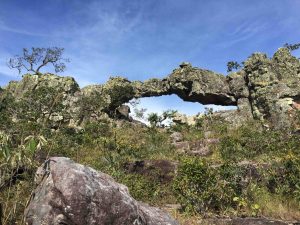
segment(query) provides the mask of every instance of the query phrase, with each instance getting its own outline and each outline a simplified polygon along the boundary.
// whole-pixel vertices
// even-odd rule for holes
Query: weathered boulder
[[[119,106],[116,110],[116,117],[120,119],[132,120],[132,118],[130,118],[130,107],[127,105],[123,105]]]
[[[75,116],[78,110],[77,102],[80,100],[80,89],[75,80],[71,77],[60,77],[53,74],[45,74],[42,76],[27,74],[23,75],[23,79],[18,82],[12,81],[5,87],[0,95],[0,103],[9,101],[8,111],[9,111],[14,121],[18,121],[21,118],[25,118],[32,121],[38,121],[42,123],[49,123],[52,127],[56,127],[60,125],[71,124],[74,122]],[[4,110],[5,106],[1,109]],[[13,100],[16,103],[12,103]]]
[[[36,170],[36,180],[37,186],[31,199],[25,211],[25,218],[26,224],[31,225],[49,224],[57,225],[61,224],[68,225],[103,225],[107,224],[114,225],[177,225],[177,222],[164,212],[157,208],[151,207],[145,204],[138,202],[129,195],[127,187],[114,181],[113,178],[103,173],[95,171],[91,168],[78,164],[67,158],[59,157],[52,157]]]

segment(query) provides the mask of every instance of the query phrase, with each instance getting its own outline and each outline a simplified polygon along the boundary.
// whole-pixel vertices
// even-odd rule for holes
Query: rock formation
[[[225,76],[201,69],[193,67],[189,64],[185,63],[183,64],[171,74],[162,80],[154,79],[149,80],[143,83],[139,82],[134,83],[136,93],[135,97],[142,97],[157,96],[171,94],[176,94],[181,98],[186,101],[198,102],[204,104],[229,105],[237,105],[238,109],[233,115],[226,116],[233,116],[232,120],[243,120],[251,118],[269,121],[278,128],[290,127],[293,122],[293,118],[299,109],[300,99],[300,61],[290,54],[289,50],[285,48],[280,48],[271,59],[264,54],[260,53],[256,53],[251,56],[245,61],[243,70]]]
[[[244,63],[244,68],[237,72],[232,73],[227,76],[210,71],[193,67],[188,63],[183,63],[169,75],[163,79],[151,79],[144,82],[137,81],[131,82],[123,77],[116,77],[110,78],[108,82],[102,85],[91,85],[84,88],[80,89],[74,79],[67,77],[60,77],[48,74],[39,77],[35,75],[25,75],[23,79],[19,82],[11,82],[7,87],[0,91],[0,97],[6,92],[10,92],[14,96],[19,98],[29,91],[37,90],[44,86],[49,86],[55,88],[62,97],[63,113],[58,111],[56,112],[45,109],[44,113],[50,120],[70,125],[79,126],[88,121],[95,120],[105,117],[105,115],[111,116],[117,113],[116,109],[133,98],[167,95],[176,94],[185,101],[198,102],[204,104],[212,104],[228,106],[237,106],[239,109],[223,115],[229,120],[236,123],[240,123],[248,119],[257,119],[265,122],[269,122],[276,127],[283,128],[294,126],[295,117],[300,109],[300,60],[292,56],[287,48],[281,48],[274,54],[273,58],[269,58],[264,54],[260,53],[256,53],[249,57]]]
[[[76,163],[67,158],[59,157],[52,157],[37,169],[35,181],[38,185],[25,211],[25,218],[26,224],[31,225],[51,224],[56,225],[62,224],[67,225],[98,225],[102,224],[119,225],[177,225],[177,222],[164,212],[157,208],[152,207],[137,201],[130,196],[127,187],[114,181],[110,176],[92,169]]]

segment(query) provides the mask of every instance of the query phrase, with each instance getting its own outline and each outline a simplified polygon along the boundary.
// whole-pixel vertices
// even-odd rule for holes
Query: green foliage
[[[248,159],[253,159],[265,155],[265,156],[270,154],[274,157],[286,154],[290,150],[294,150],[299,147],[299,143],[296,142],[293,135],[286,133],[282,131],[268,130],[263,130],[255,125],[248,124],[238,128],[236,131],[229,133],[223,137],[222,137],[219,149],[221,156],[224,160],[237,161]]]
[[[172,119],[177,111],[173,110],[166,110],[168,111],[164,111],[161,115],[159,115],[156,113],[151,113],[149,114],[147,119],[150,123],[151,127],[162,127],[164,126],[163,123],[165,121],[168,119]]]
[[[209,214],[247,216],[258,216],[270,213],[270,205],[285,201],[285,210],[290,210],[300,198],[299,181],[300,168],[299,164],[300,148],[299,136],[285,131],[264,130],[260,124],[250,123],[238,128],[229,128],[227,122],[223,119],[212,114],[211,110],[207,109],[205,113],[194,126],[175,124],[167,129],[163,129],[162,122],[167,118],[172,118],[174,111],[168,111],[160,115],[155,114],[151,120],[152,127],[144,127],[124,122],[120,123],[115,123],[110,120],[98,119],[94,122],[81,121],[85,128],[81,130],[53,124],[49,119],[49,115],[57,111],[61,112],[64,117],[68,116],[62,103],[63,97],[50,87],[35,89],[32,93],[27,93],[17,100],[4,91],[0,96],[0,127],[1,141],[0,162],[1,170],[6,171],[6,181],[18,166],[30,169],[0,192],[0,200],[5,203],[4,217],[7,224],[13,224],[21,218],[25,204],[33,187],[34,170],[41,161],[51,156],[62,156],[69,157],[78,162],[109,174],[118,181],[128,186],[130,192],[136,199],[156,205],[180,203],[186,212],[199,213],[203,215]],[[146,159],[165,159],[179,162],[179,166],[174,184],[170,183],[162,183],[157,179],[158,175],[154,173],[149,176],[127,172],[123,163]],[[206,137],[220,139],[220,143],[212,147],[213,154],[205,159],[201,159],[197,156],[184,156],[176,150],[170,142],[169,138],[171,131],[181,131],[185,141],[200,141]],[[85,102],[84,110],[78,113],[84,118],[91,115],[95,115],[103,109],[103,105],[107,104],[107,99],[100,97],[98,92],[80,100]],[[249,170],[237,163],[243,160],[247,160],[254,163],[259,167],[261,162],[268,162],[269,168],[262,167],[259,178],[248,177]],[[110,84],[118,90],[124,90],[121,86],[122,79]],[[14,214],[10,213],[13,206],[17,209]],[[274,215],[280,211],[274,207]],[[262,201],[262,196],[269,201]]]
[[[158,126],[159,122],[160,122],[160,118],[157,113],[150,113],[148,116],[147,120],[149,121],[151,126],[154,127]]]
[[[142,108],[138,109],[140,108],[134,108],[135,117],[139,119],[144,119],[145,115],[145,113],[147,110],[148,109]]]
[[[77,104],[78,104],[80,111],[79,109],[78,116],[79,120],[79,124],[82,124],[84,119],[85,118],[89,118],[93,115],[99,118],[101,115],[105,105],[105,100],[100,92],[98,92],[94,91],[81,97]]]
[[[237,61],[229,61],[227,64],[227,72],[232,72],[233,70],[237,70],[242,67],[241,66]]]
[[[109,108],[108,113],[110,113],[114,111],[114,110],[125,102],[127,102],[132,99],[133,95],[134,97],[134,92],[132,84],[126,79],[121,77],[111,77],[108,81],[104,86],[103,90],[103,94],[107,96],[108,100],[107,103],[109,103]]]
[[[285,45],[284,43],[284,48],[285,46],[288,50],[292,51],[296,50],[300,48],[300,43],[292,44],[290,44],[286,43]]]
[[[33,175],[37,165],[34,160],[35,155],[41,148],[41,147],[47,143],[43,136],[29,136],[22,140],[20,145],[14,147],[15,143],[10,136],[0,131],[0,201],[1,213],[3,213],[0,218],[0,224],[14,224],[18,221],[20,221],[29,196],[34,186],[33,181]]]
[[[273,164],[273,166],[268,171],[268,185],[271,191],[272,191],[287,198],[294,199],[298,201],[300,208],[300,163],[299,154],[297,157],[294,153],[289,153],[283,159],[280,163]]]
[[[139,108],[140,103],[140,99],[131,99],[133,100],[129,101],[129,103],[133,109],[134,113],[134,117],[138,118],[139,119],[144,119],[145,117],[145,112],[148,110],[145,108]]]
[[[54,125],[48,122],[52,115],[53,116],[54,112],[60,112],[61,115],[67,118],[67,113],[62,103],[63,97],[62,92],[52,87],[42,86],[43,87],[26,92],[21,98],[15,99],[8,91],[2,95],[0,100],[1,102],[0,113],[1,111],[0,120],[5,125],[11,125],[10,127],[18,132],[22,129],[19,129],[18,124],[13,124],[12,118],[17,121],[22,125],[19,126],[27,126],[29,123],[34,124],[39,124],[43,126],[50,125]],[[3,127],[3,129],[8,129]]]
[[[125,174],[123,175],[118,180],[118,181],[124,184],[129,188],[130,192],[130,193],[134,198],[139,200],[142,201],[147,202],[153,205],[159,205],[167,203],[172,203],[173,200],[174,202],[174,198],[172,193],[172,189],[170,185],[160,184],[156,178],[155,176],[151,177],[147,177],[137,174]]]
[[[226,209],[235,206],[233,201],[234,197],[241,195],[241,188],[239,184],[239,178],[237,168],[229,165],[224,165],[219,168],[211,166],[209,163],[204,160],[197,159],[187,159],[182,162],[178,170],[178,174],[174,184],[174,190],[179,202],[184,206],[186,211],[197,213],[218,212],[225,211]]]

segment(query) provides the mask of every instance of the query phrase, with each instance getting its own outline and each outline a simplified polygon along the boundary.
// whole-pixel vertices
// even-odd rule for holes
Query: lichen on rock
[[[227,76],[222,75],[209,70],[193,67],[190,63],[184,62],[170,74],[162,79],[153,78],[143,82],[137,81],[132,82],[125,78],[119,76],[110,78],[105,84],[97,85],[90,85],[81,89],[72,77],[61,77],[51,74],[45,74],[41,76],[25,74],[20,82],[10,82],[0,93],[3,97],[3,92],[9,92],[17,99],[23,99],[25,94],[45,86],[54,89],[63,96],[61,100],[63,106],[60,111],[48,112],[50,120],[76,126],[80,126],[89,121],[98,120],[104,116],[115,117],[117,108],[135,98],[168,95],[175,94],[185,101],[196,102],[203,104],[212,104],[228,106],[237,106],[238,109],[232,114],[231,118],[241,123],[246,120],[253,119],[257,119],[263,121],[264,123],[269,122],[274,126],[280,128],[293,126],[295,122],[293,118],[298,111],[298,107],[293,107],[299,103],[300,95],[300,60],[291,55],[290,51],[286,48],[280,48],[272,58],[268,58],[266,54],[260,53],[253,53],[244,63],[244,67],[239,71],[231,73]]]

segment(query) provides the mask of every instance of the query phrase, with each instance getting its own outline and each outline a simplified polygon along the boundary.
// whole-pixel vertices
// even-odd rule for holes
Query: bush
[[[239,128],[233,132],[229,133],[225,136],[221,138],[221,141],[219,147],[219,151],[222,158],[227,161],[239,161],[247,159],[253,159],[263,155],[267,155],[272,154],[273,156],[286,154],[289,150],[293,149],[300,145],[294,141],[294,137],[282,131],[266,130],[261,130],[254,126],[248,125],[244,126]]]
[[[299,208],[300,206],[300,161],[299,157],[294,154],[289,153],[280,163],[276,163],[268,172],[268,184],[270,191],[274,192],[278,194],[287,198],[297,200],[295,201],[299,202]]]
[[[161,184],[158,181],[155,177],[147,177],[137,174],[123,174],[118,180],[118,182],[125,184],[129,189],[131,195],[137,200],[145,202],[150,203],[153,205],[161,205],[167,203],[175,203],[171,188],[167,185]]]
[[[184,160],[179,167],[178,174],[174,183],[174,190],[178,200],[187,212],[197,213],[218,212],[225,211],[229,208],[231,208],[235,205],[233,201],[234,197],[240,196],[242,190],[239,181],[240,178],[238,169],[230,165],[223,165],[219,167],[214,167],[212,166],[204,160],[197,159],[193,158]]]

